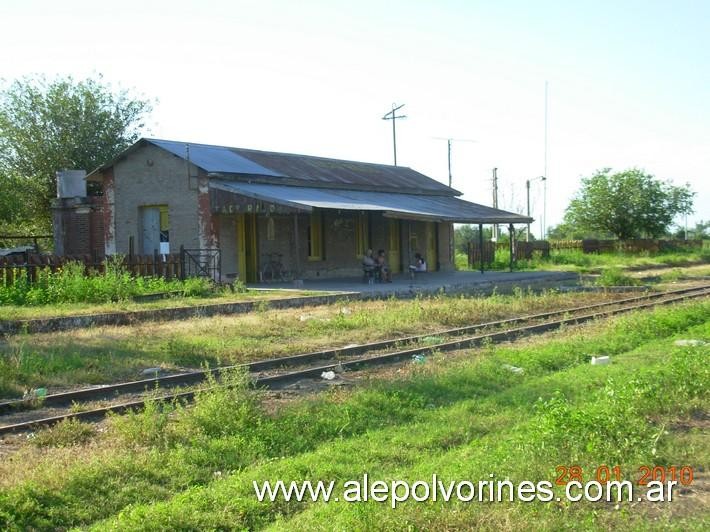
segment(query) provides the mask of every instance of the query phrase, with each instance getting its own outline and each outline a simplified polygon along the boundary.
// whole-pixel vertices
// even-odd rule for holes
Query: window
[[[367,214],[360,213],[356,215],[355,224],[356,257],[361,258],[364,256],[369,246],[369,226]]]
[[[308,261],[318,261],[323,260],[323,235],[322,212],[312,212],[310,219],[310,224],[308,228]]]

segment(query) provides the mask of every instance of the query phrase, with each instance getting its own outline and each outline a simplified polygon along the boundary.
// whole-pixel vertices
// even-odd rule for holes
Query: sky
[[[558,224],[582,177],[608,167],[620,171],[634,166],[679,185],[689,183],[697,195],[690,224],[710,216],[710,0],[647,1],[421,1],[275,1],[77,1],[3,0],[0,4],[0,75],[7,82],[28,75],[89,77],[103,74],[104,81],[155,101],[145,136],[392,164],[392,123],[381,118],[396,102],[407,117],[397,121],[397,162],[447,183],[447,138],[459,139],[452,142],[453,185],[470,201],[492,204],[492,168],[498,168],[500,208],[525,212],[525,180],[547,175],[547,226]],[[544,202],[541,180],[531,185],[532,214],[539,234]]]

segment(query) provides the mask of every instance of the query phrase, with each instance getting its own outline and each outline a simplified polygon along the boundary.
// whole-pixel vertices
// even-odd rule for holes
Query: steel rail
[[[704,286],[653,294],[652,301],[599,312],[565,318],[532,325],[488,333],[456,340],[353,359],[273,375],[261,376],[254,379],[254,384],[261,387],[278,388],[303,378],[319,377],[321,373],[339,367],[353,369],[406,359],[418,354],[424,354],[436,351],[448,351],[477,346],[484,342],[496,343],[532,334],[536,334],[556,329],[564,325],[582,323],[599,318],[710,295],[710,286]],[[93,420],[103,418],[109,412],[119,413],[143,406],[146,401],[191,400],[198,391],[185,391],[179,393],[133,401],[85,411],[65,414],[0,427],[0,434],[51,425],[64,419]],[[487,323],[424,335],[357,346],[365,351],[372,351],[405,342],[443,334],[464,334],[469,331],[497,325],[515,323],[577,311],[616,305],[648,299],[648,295],[610,302]],[[168,379],[189,376],[190,383],[204,381],[209,375],[230,368],[249,368],[255,365],[281,361],[285,359],[272,359],[265,361],[161,378]],[[133,389],[129,391],[144,391],[160,379],[149,379],[105,387],[83,390],[78,392],[104,392],[109,388],[142,385],[140,390]],[[301,362],[324,359],[329,355],[342,353],[346,349],[335,349],[286,358],[297,359]],[[46,397],[63,397],[73,392]],[[670,298],[657,301],[662,295]]]
[[[149,389],[173,387],[179,385],[189,385],[205,381],[211,376],[216,376],[222,371],[240,368],[252,373],[273,369],[295,366],[319,360],[360,355],[373,351],[395,348],[402,345],[419,342],[426,338],[441,336],[464,335],[480,329],[508,326],[518,323],[548,319],[554,316],[591,310],[611,306],[617,306],[635,302],[695,292],[710,287],[710,285],[649,294],[577,307],[556,310],[444,330],[432,332],[425,334],[384,340],[355,346],[344,347],[251,362],[244,364],[233,365],[172,375],[119,383],[52,394],[43,397],[40,403],[44,406],[65,406],[75,402],[100,399],[127,393],[141,393]],[[0,402],[0,416],[25,408],[29,402],[25,399]]]

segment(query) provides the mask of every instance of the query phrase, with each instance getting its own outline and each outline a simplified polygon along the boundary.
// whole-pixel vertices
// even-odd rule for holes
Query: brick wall
[[[310,222],[310,214],[298,214],[298,258],[296,254],[295,214],[257,215],[257,248],[258,270],[262,270],[268,254],[281,254],[284,268],[289,271],[295,271],[298,263],[304,279],[308,279],[361,276],[362,272],[362,257],[356,256],[355,225],[357,213],[350,211],[325,210],[323,214],[323,260],[313,261],[308,260],[308,229]],[[222,254],[223,275],[239,274],[235,227],[236,215],[217,215],[220,239],[219,244]],[[426,223],[414,221],[402,221],[400,232],[400,253],[403,272],[414,260],[414,252],[425,252]],[[388,227],[392,220],[379,213],[370,213],[370,246],[375,251],[382,249],[388,252]],[[438,261],[440,269],[445,271],[453,269],[450,244],[451,224],[436,224],[438,239]],[[408,240],[411,229],[411,235],[417,236],[417,247],[408,254]],[[269,217],[273,220],[273,240],[268,239]],[[430,264],[430,270],[436,269],[436,264]]]
[[[182,244],[187,248],[199,248],[201,244],[209,242],[205,235],[205,231],[212,231],[211,220],[200,223],[198,195],[200,173],[195,165],[190,165],[189,178],[186,161],[155,146],[147,144],[116,163],[113,169],[113,220],[115,236],[115,253],[128,254],[130,236],[134,238],[136,252],[141,249],[142,235],[141,219],[142,207],[157,205],[167,205],[170,229],[170,252],[177,252]]]
[[[95,257],[104,257],[104,240],[102,202],[102,197],[84,197],[82,198],[57,198],[52,202],[53,218],[53,229],[55,253],[59,255],[91,255]]]

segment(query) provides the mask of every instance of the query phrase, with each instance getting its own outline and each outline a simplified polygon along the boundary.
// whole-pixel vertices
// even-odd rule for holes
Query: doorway
[[[388,252],[387,263],[392,273],[397,273],[401,271],[400,235],[400,220],[390,219],[388,222],[388,239],[387,254]]]
[[[257,246],[256,215],[252,213],[247,214],[238,214],[236,217],[236,228],[238,276],[244,283],[253,283],[257,281],[258,264],[257,257]]]

